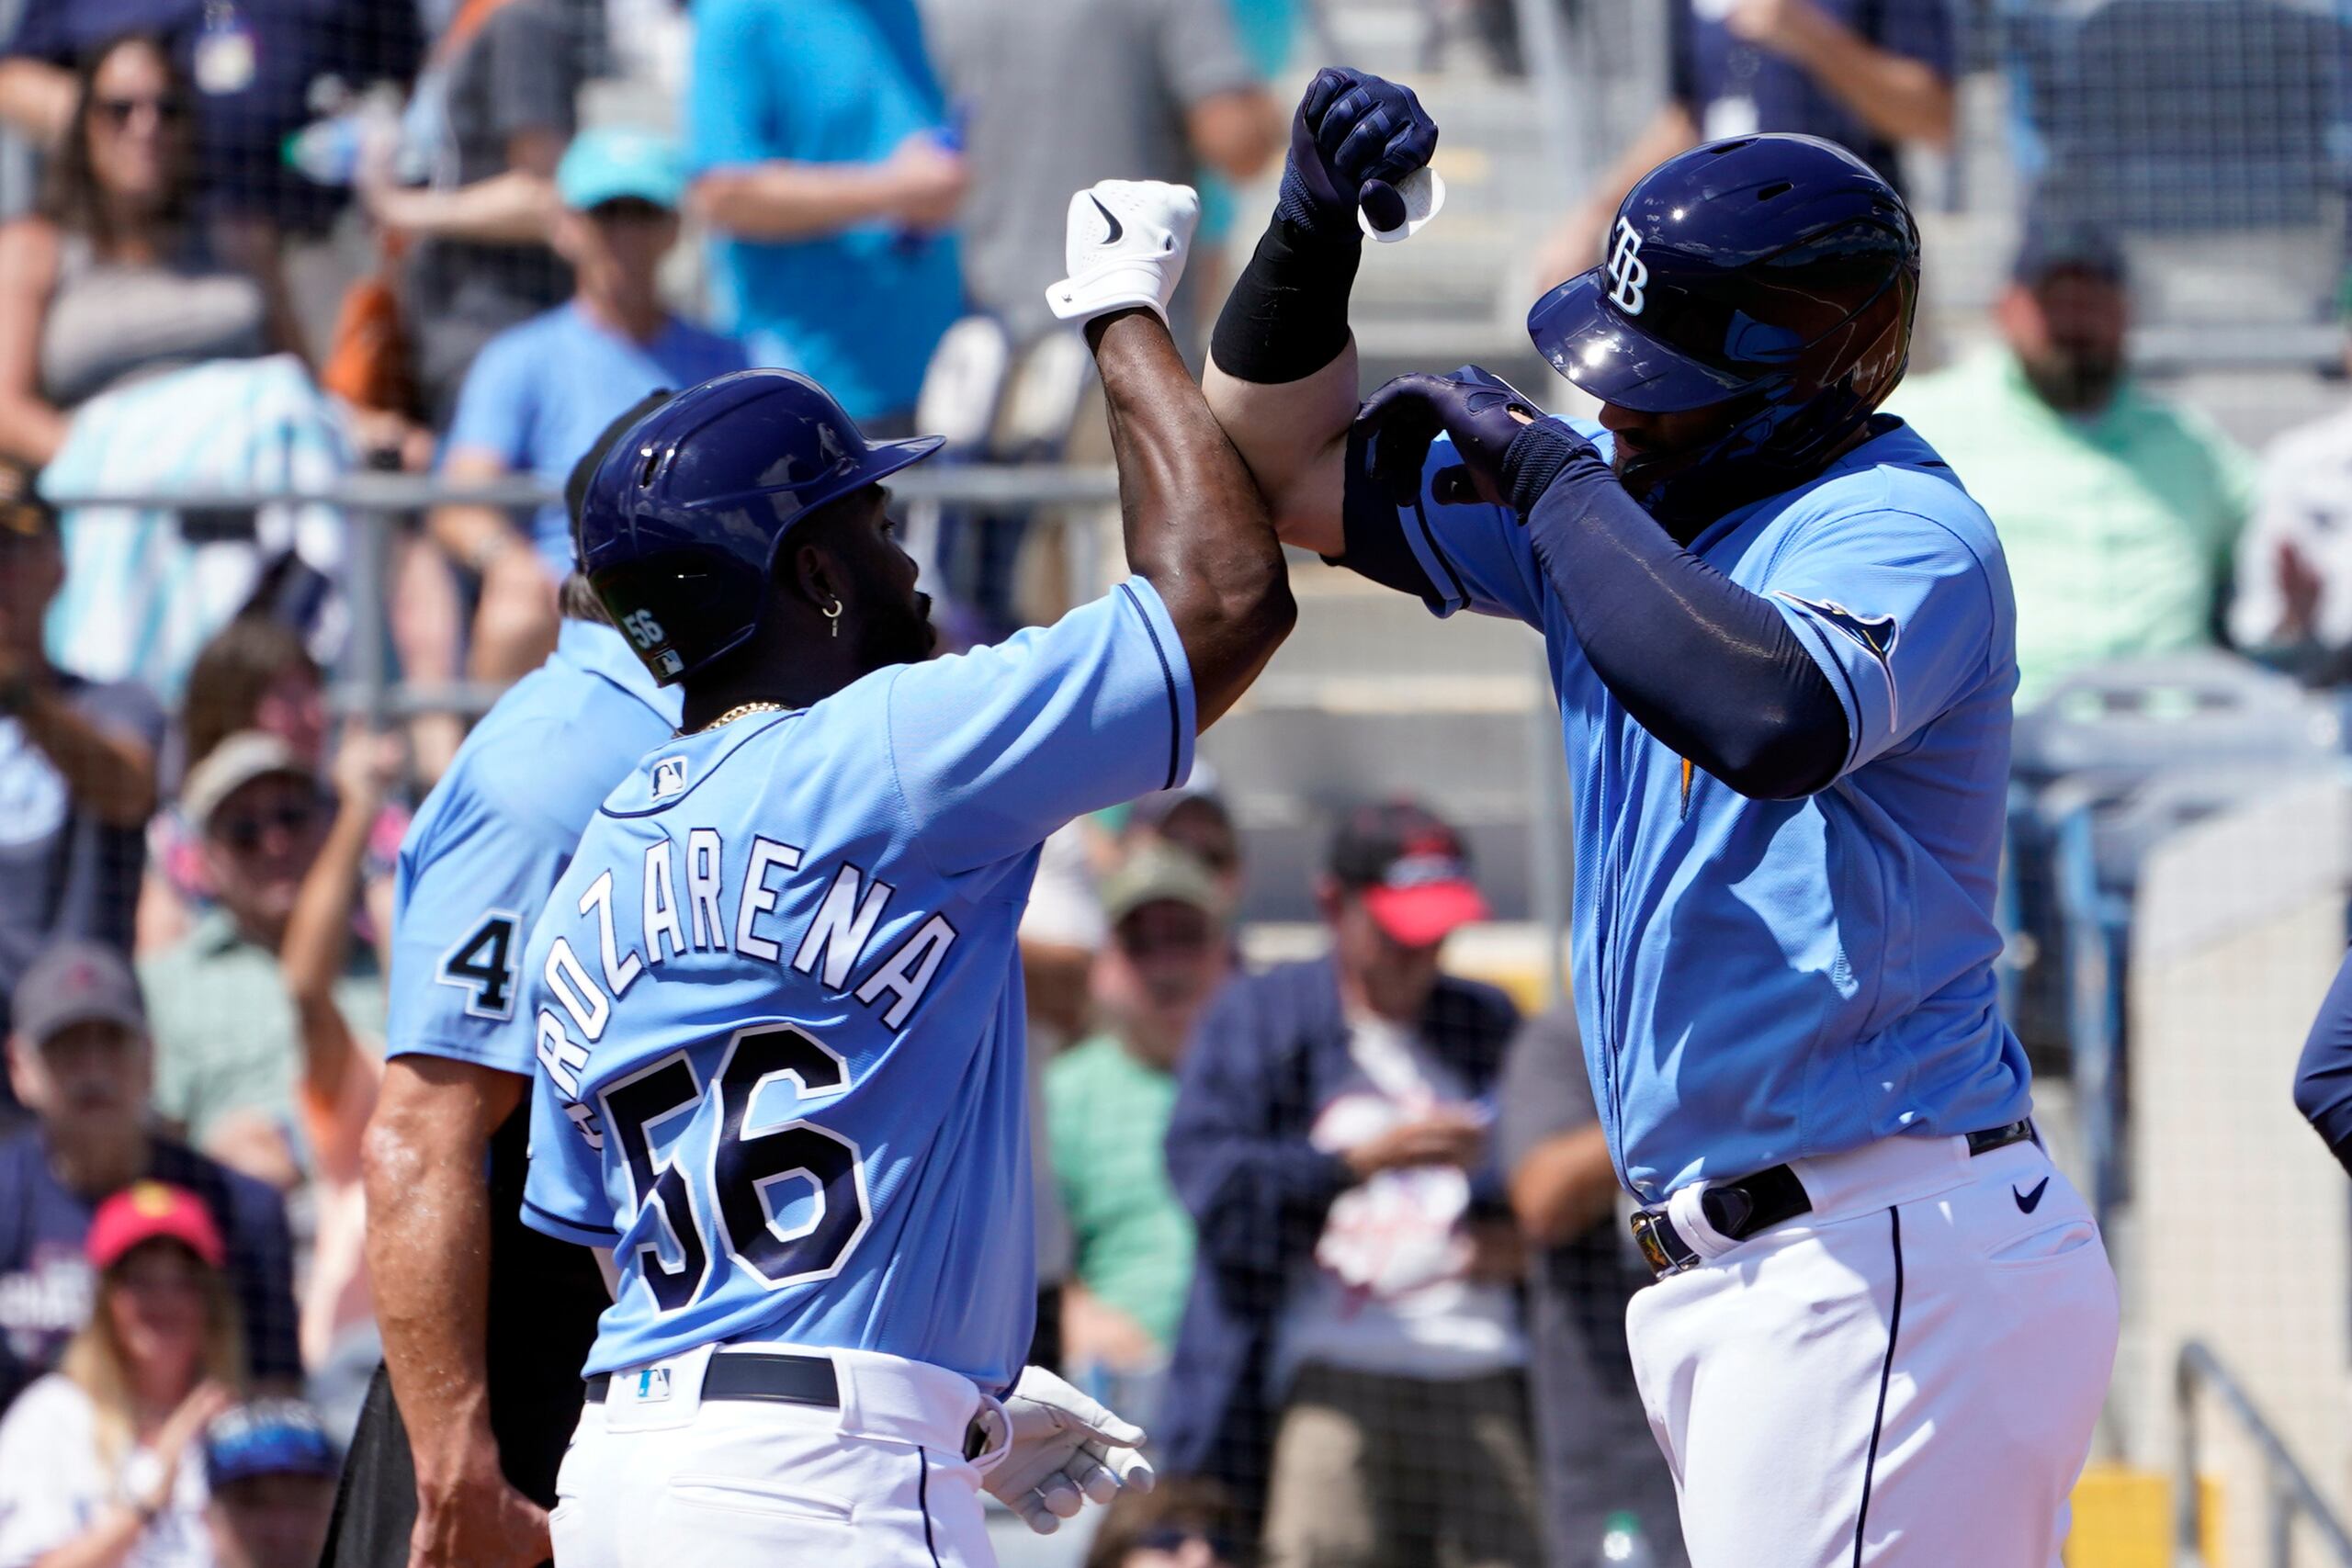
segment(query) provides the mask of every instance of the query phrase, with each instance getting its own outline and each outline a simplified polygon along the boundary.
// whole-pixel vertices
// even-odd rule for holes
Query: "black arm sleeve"
[[[1526,522],[1533,551],[1598,676],[1645,729],[1731,789],[1755,798],[1796,799],[1827,786],[1845,764],[1849,737],[1844,711],[1827,677],[1774,608],[1677,545],[1623,489],[1595,447],[1548,420],[1526,428],[1509,449],[1503,476],[1513,505]]]
[[[1302,379],[1331,365],[1348,345],[1348,306],[1362,251],[1361,237],[1353,230],[1338,241],[1321,238],[1280,217],[1272,222],[1228,294],[1212,334],[1212,356],[1219,368],[1239,380],[1262,385],[1281,385]]]
[[[2347,954],[2325,998],[2310,1032],[2298,1066],[2294,1088],[2295,1103],[2348,1173],[2352,1173],[2352,954]]]

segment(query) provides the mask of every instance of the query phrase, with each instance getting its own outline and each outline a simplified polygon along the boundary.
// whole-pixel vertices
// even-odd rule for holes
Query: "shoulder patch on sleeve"
[[[1894,616],[1860,614],[1835,602],[1808,599],[1785,591],[1779,591],[1777,596],[1814,613],[1865,649],[1884,666],[1890,660],[1898,633]]]

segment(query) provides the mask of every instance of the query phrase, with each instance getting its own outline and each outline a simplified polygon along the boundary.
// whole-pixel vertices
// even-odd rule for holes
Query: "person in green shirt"
[[[2254,505],[2253,459],[2202,416],[2153,398],[2128,377],[2124,356],[2131,306],[2122,253],[2113,236],[2096,229],[2045,223],[2033,228],[1995,313],[2003,345],[1903,387],[1887,405],[1936,447],[1997,526],[2015,592],[2020,712],[2074,671],[2106,661],[2214,645],[2235,541]]]
[[[296,1016],[279,970],[278,950],[301,881],[321,850],[333,812],[333,799],[315,773],[277,735],[248,730],[227,737],[191,770],[181,789],[181,815],[198,838],[217,905],[198,919],[184,939],[139,964],[155,1047],[154,1108],[197,1147],[244,1173],[288,1190],[300,1180],[295,1092],[302,1066]],[[382,978],[371,947],[358,943],[335,995],[354,1031],[380,1040],[386,1010]]]
[[[1190,1030],[1228,971],[1224,897],[1210,872],[1190,854],[1165,842],[1145,841],[1106,880],[1101,893],[1112,939],[1096,962],[1095,990],[1106,1028],[1061,1054],[1045,1071],[1046,1119],[1049,1160],[1072,1230],[1074,1259],[1063,1306],[1064,1361],[1082,1382],[1091,1373],[1148,1403],[1184,1305],[1195,1251],[1192,1222],[1170,1188],[1161,1147],[1177,1089],[1176,1069]]]

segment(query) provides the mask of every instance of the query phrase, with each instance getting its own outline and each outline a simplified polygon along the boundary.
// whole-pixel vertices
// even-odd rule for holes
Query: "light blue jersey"
[[[1850,750],[1834,784],[1802,801],[1750,800],[1699,772],[1634,722],[1593,671],[1518,521],[1506,507],[1438,504],[1430,479],[1458,458],[1443,438],[1432,446],[1419,503],[1396,511],[1397,536],[1364,543],[1415,561],[1438,615],[1467,608],[1531,623],[1545,635],[1564,724],[1575,811],[1574,983],[1589,1068],[1619,1176],[1646,1201],[1701,1179],[1733,1179],[1790,1159],[1849,1150],[1893,1134],[1953,1134],[2004,1125],[2029,1113],[2029,1070],[2019,1043],[1996,1010],[1995,895],[2005,819],[2015,667],[2012,593],[1994,526],[1929,446],[1896,420],[1880,418],[1870,438],[1804,486],[1725,514],[1690,544],[1697,557],[1774,605],[1827,674],[1845,709]],[[1606,453],[1608,434],[1577,424]]]
[[[656,686],[616,630],[593,622],[565,620],[555,654],[507,692],[470,733],[413,819],[401,848],[397,869],[387,1056],[413,1053],[453,1058],[525,1077],[534,1071],[533,1030],[518,986],[523,943],[598,803],[643,751],[675,731],[680,699]]]
[[[1044,838],[1074,817],[1183,780],[1196,727],[1189,666],[1159,594],[1138,579],[1057,622],[970,654],[878,671],[808,709],[750,716],[655,747],[604,804],[532,934],[525,962],[537,1057],[526,1223],[565,1239],[614,1248],[621,1278],[586,1371],[613,1371],[710,1343],[747,1338],[879,1351],[948,1368],[995,1389],[1016,1376],[1031,1336],[1035,1292],[1022,994],[1016,933]]]

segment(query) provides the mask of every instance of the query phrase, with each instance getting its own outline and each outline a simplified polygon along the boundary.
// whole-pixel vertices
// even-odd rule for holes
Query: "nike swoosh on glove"
[[[1123,1488],[1149,1492],[1157,1473],[1138,1450],[1147,1434],[1049,1371],[1031,1365],[1001,1404],[986,1402],[978,1418],[994,1450],[979,1459],[983,1488],[1013,1509],[1036,1534],[1053,1534],[1062,1519],[1076,1517],[1087,1500],[1107,1505]]]
[[[1169,306],[1182,275],[1199,210],[1198,195],[1189,186],[1153,181],[1105,180],[1072,197],[1065,225],[1067,277],[1047,289],[1047,300],[1057,318],[1080,322],[1123,309],[1149,308],[1167,321]]]

